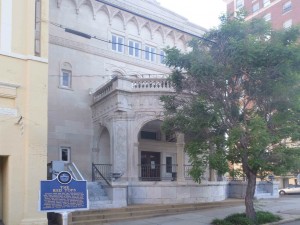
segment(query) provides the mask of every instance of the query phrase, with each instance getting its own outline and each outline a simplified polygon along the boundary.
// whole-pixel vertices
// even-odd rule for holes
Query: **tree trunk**
[[[256,214],[253,201],[256,187],[256,178],[257,174],[251,170],[246,162],[243,162],[243,169],[245,174],[246,174],[248,182],[247,181],[247,186],[245,199],[246,215],[247,217],[253,221],[257,220],[256,219]]]

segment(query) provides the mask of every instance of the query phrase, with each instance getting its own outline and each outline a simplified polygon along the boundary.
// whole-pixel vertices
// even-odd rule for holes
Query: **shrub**
[[[258,211],[257,214],[257,219],[256,223],[252,222],[251,220],[247,218],[245,213],[233,214],[229,216],[222,220],[218,219],[213,220],[211,224],[214,225],[259,225],[267,223],[274,222],[281,220],[281,218],[280,217],[269,212],[262,211]]]
[[[225,221],[229,221],[230,222],[234,225],[253,225],[252,221],[246,217],[245,213],[242,213],[238,214],[234,214],[229,216],[225,218]]]
[[[232,223],[224,220],[216,219],[212,221],[212,224],[215,225],[234,225]]]
[[[275,222],[281,220],[281,217],[277,215],[275,215],[269,212],[263,211],[258,211],[257,214],[257,220],[259,224],[269,223],[271,222]]]

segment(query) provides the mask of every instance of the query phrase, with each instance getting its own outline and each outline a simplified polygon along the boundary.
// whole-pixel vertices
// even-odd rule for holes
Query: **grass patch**
[[[255,214],[257,214],[257,221],[255,222],[253,222],[247,218],[245,213],[233,214],[229,216],[222,220],[221,219],[217,219],[213,220],[211,224],[214,225],[259,225],[267,223],[274,222],[281,220],[281,217],[280,217],[269,212],[263,211],[259,211]]]

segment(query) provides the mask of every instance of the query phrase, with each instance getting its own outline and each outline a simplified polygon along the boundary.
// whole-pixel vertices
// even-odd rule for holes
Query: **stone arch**
[[[176,41],[176,39],[175,34],[173,30],[169,31],[166,35],[166,42],[167,44],[171,44],[170,48],[171,47],[173,47],[175,45]]]
[[[140,127],[138,135],[138,140],[142,139],[141,134],[142,131],[156,133],[156,140],[161,140],[162,137],[161,126],[163,122],[162,120],[154,118],[152,118],[152,119],[142,124],[141,129]]]
[[[60,8],[63,1],[68,1],[73,3],[76,11],[76,13],[78,13],[79,7],[78,1],[76,0],[57,0],[57,4],[58,8]]]
[[[150,35],[150,39],[153,39],[153,31],[151,26],[149,22],[144,23],[141,27],[141,32],[144,28],[145,29],[148,31],[149,31]]]
[[[176,45],[178,49],[184,52],[186,51],[186,45],[187,41],[186,40],[185,35],[181,35],[181,37],[180,35],[176,41]]]
[[[117,18],[121,19],[124,31],[126,29],[125,24],[125,18],[122,12],[123,11],[118,11],[112,15],[112,22],[114,18]]]
[[[72,72],[72,66],[71,62],[70,62],[66,60],[62,60],[60,64],[60,69],[61,69],[71,70]]]
[[[110,72],[113,77],[118,76],[126,76],[127,73],[121,68],[120,68],[115,67],[111,68]]]
[[[98,152],[98,157],[97,161],[101,164],[111,164],[112,160],[111,147],[111,138],[110,133],[108,128],[104,126],[102,126],[99,128],[100,130],[98,138],[98,142],[97,146]]]
[[[156,39],[160,39],[158,38],[160,37],[156,38],[157,34],[158,36],[159,34],[162,41],[162,43],[159,43],[160,45],[165,43],[165,34],[162,27],[160,26],[159,26],[155,29],[154,30],[154,36],[153,34],[155,40]]]
[[[141,31],[140,25],[136,17],[134,16],[133,16],[129,18],[126,23],[126,29],[128,25],[130,22],[131,22],[136,25],[138,31],[138,35],[140,35],[140,31]]]
[[[105,13],[107,16],[109,21],[109,25],[111,25],[111,13],[108,7],[106,6],[108,5],[104,5],[103,3],[103,5],[99,7],[96,11],[96,14],[101,11]]]
[[[90,0],[83,0],[79,3],[78,7],[80,11],[80,7],[84,5],[90,6],[89,7],[90,9],[94,19],[95,19],[95,7],[92,1]]]
[[[144,125],[152,121],[157,120],[163,121],[164,117],[162,116],[149,115],[147,116],[140,115],[136,115],[136,120],[135,124],[134,129],[135,132],[134,137],[136,137],[138,141],[138,136],[140,132],[140,131]],[[142,116],[141,117],[141,118],[138,117]]]

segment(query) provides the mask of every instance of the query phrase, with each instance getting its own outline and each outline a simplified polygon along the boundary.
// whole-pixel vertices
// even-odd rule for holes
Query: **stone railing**
[[[171,85],[170,81],[169,81],[165,79],[152,79],[146,78],[148,79],[137,79],[133,81],[132,82],[132,88],[135,89],[150,89],[154,90],[154,89],[158,90],[167,89],[171,89]]]
[[[116,78],[114,78],[103,86],[99,88],[94,92],[93,97],[93,101],[94,103],[98,101],[109,94],[110,93],[112,92],[113,88],[113,83],[115,79]]]
[[[93,97],[93,103],[95,103],[111,93],[116,90],[120,90],[130,92],[172,92],[174,91],[171,85],[171,82],[166,79],[168,78],[160,77],[162,78],[155,77],[151,78],[150,76],[146,78],[132,78],[117,76],[110,81],[99,88],[94,92]]]

